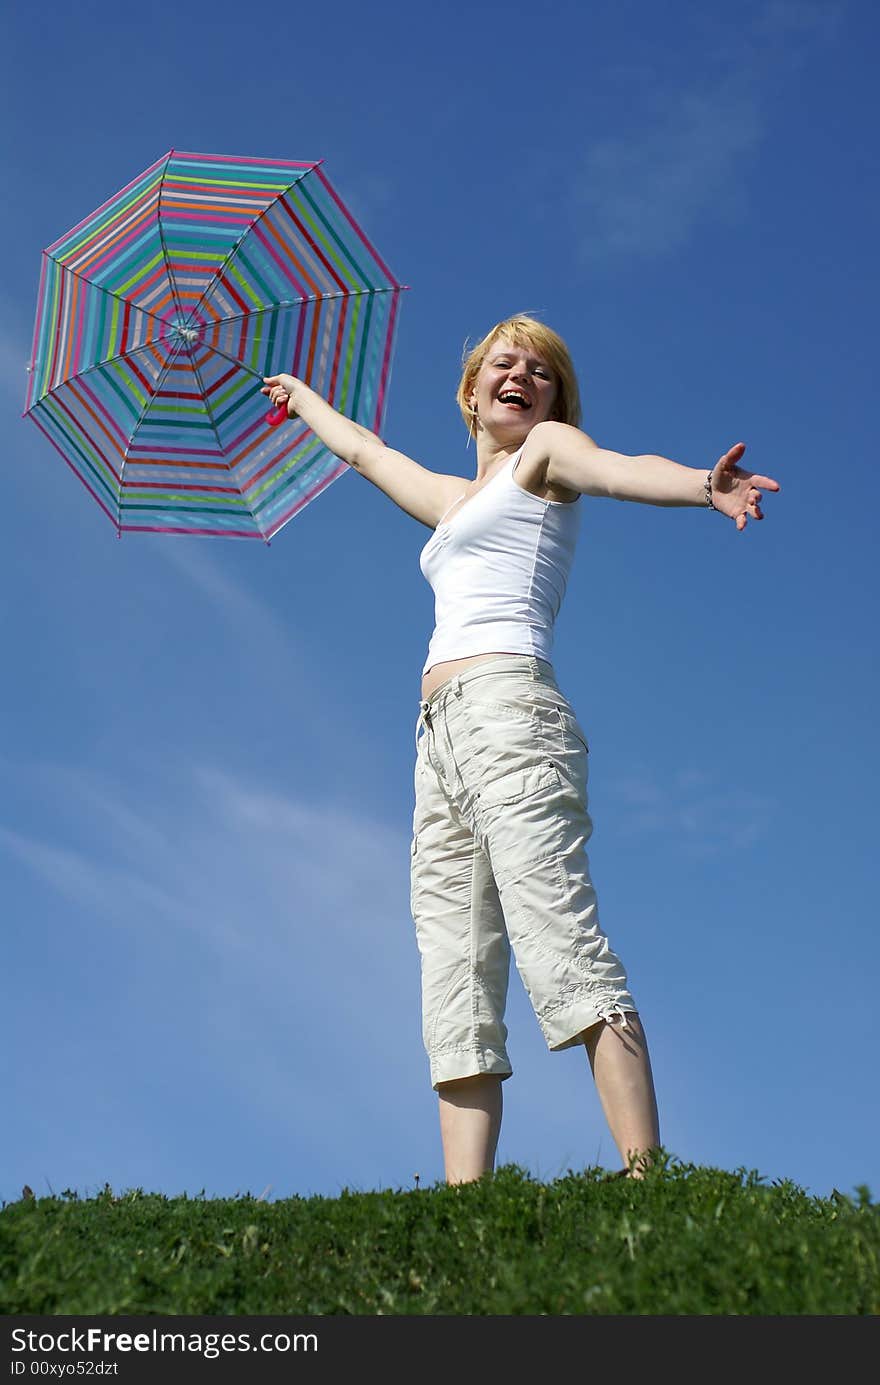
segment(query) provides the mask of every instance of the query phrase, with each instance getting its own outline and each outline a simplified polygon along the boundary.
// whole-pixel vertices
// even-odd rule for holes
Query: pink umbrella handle
[[[271,427],[276,427],[288,420],[288,412],[287,403],[273,408],[266,416],[266,421]]]

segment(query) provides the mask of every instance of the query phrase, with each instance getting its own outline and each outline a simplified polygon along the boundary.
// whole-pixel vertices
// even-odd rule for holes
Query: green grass
[[[265,1202],[252,1198],[167,1197],[138,1190],[82,1198],[74,1193],[21,1200],[0,1209],[0,1311],[5,1315],[684,1315],[872,1315],[880,1312],[880,1209],[866,1188],[820,1200],[785,1180],[769,1185],[754,1172],[731,1172],[679,1163],[664,1153],[644,1180],[612,1179],[595,1167],[542,1184],[512,1164],[473,1184],[408,1191],[357,1192]]]

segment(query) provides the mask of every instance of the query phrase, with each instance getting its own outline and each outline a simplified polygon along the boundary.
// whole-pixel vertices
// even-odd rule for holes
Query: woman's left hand
[[[715,509],[733,519],[739,532],[745,528],[749,518],[760,520],[764,518],[761,506],[764,490],[778,492],[781,488],[774,479],[747,471],[738,465],[745,452],[745,444],[738,443],[719,459],[711,474],[712,499]]]

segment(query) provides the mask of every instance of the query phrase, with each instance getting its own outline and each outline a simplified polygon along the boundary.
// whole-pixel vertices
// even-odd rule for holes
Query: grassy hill
[[[685,1165],[664,1157],[643,1181],[610,1177],[594,1167],[542,1184],[511,1164],[471,1185],[400,1191],[356,1192],[264,1202],[248,1196],[229,1199],[105,1191],[96,1196],[25,1197],[0,1209],[0,1313],[51,1315],[643,1315],[872,1315],[880,1312],[880,1210],[866,1188],[820,1200],[785,1180],[768,1186],[756,1173]]]

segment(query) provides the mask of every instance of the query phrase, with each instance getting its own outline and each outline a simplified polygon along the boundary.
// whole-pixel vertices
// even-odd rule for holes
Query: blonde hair
[[[557,376],[557,392],[552,415],[553,419],[578,427],[581,420],[581,407],[578,385],[574,367],[567,345],[557,333],[528,314],[517,314],[496,324],[469,352],[466,343],[462,366],[462,374],[456,395],[456,400],[470,434],[476,437],[476,416],[469,402],[469,397],[480,369],[491,347],[497,339],[503,338],[518,347],[526,347],[542,357]]]

